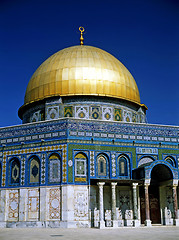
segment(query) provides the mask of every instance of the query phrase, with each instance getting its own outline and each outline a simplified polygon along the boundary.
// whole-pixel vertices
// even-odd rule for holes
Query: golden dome
[[[44,62],[40,66],[35,72],[31,78],[27,87],[24,104],[20,109],[29,104],[49,97],[58,96],[90,95],[91,96],[104,96],[124,99],[136,103],[140,105],[140,98],[138,88],[134,79],[130,73],[122,63],[110,54],[98,48],[84,45],[80,45],[63,49],[50,57]]]

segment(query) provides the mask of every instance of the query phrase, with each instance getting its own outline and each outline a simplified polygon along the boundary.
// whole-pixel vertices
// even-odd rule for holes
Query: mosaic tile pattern
[[[97,159],[97,166],[98,172],[98,176],[106,176],[107,174],[107,160],[103,155],[99,155]]]
[[[53,189],[49,189],[49,220],[59,220],[60,218],[60,189],[58,188],[51,188]]]
[[[102,120],[106,120],[110,121],[113,120],[113,109],[110,107],[102,107]]]
[[[124,110],[123,113],[123,120],[126,122],[132,122],[132,113],[129,111]]]
[[[10,162],[9,166],[10,168],[10,177],[9,175],[10,180],[10,184],[13,185],[19,185],[20,183],[20,163],[18,159],[17,158],[13,158]]]
[[[8,153],[4,152],[3,159],[2,173],[2,186],[5,186],[6,174],[6,162],[7,154]]]
[[[91,177],[95,176],[95,168],[94,155],[94,151],[90,151],[90,176],[93,176]]]
[[[25,162],[26,160],[25,155],[22,155],[21,158],[21,185],[23,186],[25,183]]]
[[[67,180],[67,149],[66,145],[63,145],[62,150],[62,182],[66,182]]]
[[[30,122],[37,122],[41,120],[40,110],[35,112],[34,112],[31,117],[30,120]]]
[[[46,163],[45,165],[46,161],[46,155],[47,154],[43,153],[41,155],[41,184],[45,184],[46,169]]]
[[[9,198],[8,205],[9,203],[8,217],[8,221],[18,221],[19,211],[19,194],[18,190],[9,190]]]
[[[115,152],[112,152],[111,158],[112,168],[112,177],[115,177],[116,175],[116,159]]]
[[[59,106],[53,106],[51,107],[47,107],[47,114],[46,119],[48,120],[50,120],[53,119],[51,120],[59,118]]]
[[[39,182],[40,178],[40,170],[39,161],[37,159],[33,158],[30,160],[30,168],[29,166],[30,170],[29,169],[30,173],[30,182],[31,184],[35,183],[39,183],[40,181]]]
[[[52,183],[60,183],[61,176],[60,171],[60,160],[59,156],[55,155],[57,154],[52,154],[49,159],[49,167],[48,172],[49,170],[49,182]]]
[[[115,108],[114,111],[114,120],[117,121],[122,121],[122,110],[119,108]]]
[[[118,122],[114,123],[106,122],[96,122],[91,120],[87,122],[78,119],[72,120],[74,119],[63,120],[65,119],[52,122],[35,123],[31,125],[24,125],[16,127],[12,127],[10,130],[7,128],[0,129],[0,141],[2,145],[6,143],[11,145],[14,142],[29,141],[35,139],[41,139],[41,135],[46,134],[46,139],[51,138],[51,136],[66,136],[66,129],[70,131],[77,132],[83,130],[86,134],[93,133],[109,133],[113,132],[116,138],[121,138],[123,135],[135,137],[138,140],[149,141],[171,142],[175,145],[178,141],[178,128],[171,126],[152,125],[146,124],[140,124],[140,126],[137,124],[129,124]],[[24,151],[23,149],[18,151]]]
[[[75,109],[75,116],[76,118],[89,119],[89,106],[76,106]]]
[[[64,117],[73,117],[73,107],[71,106],[65,106],[64,109]]]
[[[100,107],[98,106],[95,106],[91,107],[91,118],[94,119],[100,119],[101,118]]]

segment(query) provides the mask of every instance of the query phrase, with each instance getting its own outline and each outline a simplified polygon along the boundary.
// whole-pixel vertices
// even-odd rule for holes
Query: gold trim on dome
[[[78,45],[80,46],[75,46],[64,49],[56,53],[43,62],[33,75],[30,80],[26,90],[24,105],[19,109],[21,109],[28,104],[54,96],[74,96],[78,95],[103,96],[111,97],[123,99],[136,103],[140,106],[140,97],[137,85],[133,77],[124,65],[118,60],[110,54],[98,48],[84,45]]]

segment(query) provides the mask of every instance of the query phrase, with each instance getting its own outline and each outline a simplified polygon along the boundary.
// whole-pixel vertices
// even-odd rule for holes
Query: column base
[[[131,220],[127,219],[127,221],[125,218],[124,222],[124,226],[131,227],[133,226],[133,220]]]
[[[151,224],[151,220],[145,220],[144,225],[145,223],[145,226],[149,227],[153,226]]]
[[[174,219],[173,222],[175,226],[179,226],[179,219]]]
[[[99,229],[104,229],[105,227],[105,221],[99,221]]]
[[[136,219],[134,220],[133,221],[133,226],[136,227],[140,227],[140,221]]]
[[[117,220],[113,220],[112,222],[113,224],[113,228],[118,228],[118,221]]]

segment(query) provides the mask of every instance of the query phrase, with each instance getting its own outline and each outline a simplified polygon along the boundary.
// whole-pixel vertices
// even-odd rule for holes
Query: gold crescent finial
[[[84,27],[80,26],[79,29],[80,33],[81,31],[80,41],[80,45],[81,45],[85,44],[83,42],[84,39],[83,36],[84,29],[85,31]]]

